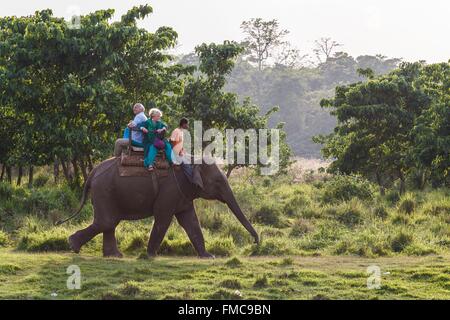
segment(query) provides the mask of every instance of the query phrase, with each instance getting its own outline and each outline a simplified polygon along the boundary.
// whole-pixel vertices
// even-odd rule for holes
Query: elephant
[[[103,232],[103,257],[123,257],[118,248],[115,233],[116,226],[123,220],[136,220],[154,216],[154,222],[150,235],[147,250],[148,257],[154,257],[174,217],[185,231],[199,257],[204,258],[215,258],[205,249],[205,242],[197,215],[194,207],[193,200],[200,198],[219,201],[226,204],[231,211],[254,239],[255,243],[260,243],[258,234],[240,208],[226,177],[216,164],[209,164],[204,161],[200,164],[192,164],[192,183],[181,170],[177,170],[172,166],[168,169],[167,176],[163,179],[156,180],[151,177],[155,172],[145,176],[123,176],[119,175],[120,158],[115,157],[104,161],[94,168],[89,175],[84,186],[80,207],[78,211],[62,223],[78,215],[85,204],[90,191],[94,212],[93,223],[86,228],[76,232],[69,237],[70,248],[76,253],[80,252],[81,247],[97,235]]]

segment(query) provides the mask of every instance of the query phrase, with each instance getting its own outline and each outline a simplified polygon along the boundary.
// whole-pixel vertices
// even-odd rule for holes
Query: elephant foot
[[[105,252],[103,253],[103,257],[108,258],[108,257],[113,258],[123,258],[123,254],[122,253],[118,251],[113,251],[115,252]]]
[[[70,249],[74,252],[78,254],[80,251],[81,247],[77,242],[75,239],[75,234],[74,234],[70,236],[68,240]]]
[[[207,252],[204,253],[199,255],[199,258],[204,259],[215,259],[215,256]]]

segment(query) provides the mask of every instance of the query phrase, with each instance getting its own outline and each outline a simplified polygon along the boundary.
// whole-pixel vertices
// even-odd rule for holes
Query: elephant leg
[[[205,258],[214,258],[214,256],[207,252],[205,247],[205,243],[201,228],[193,205],[190,209],[177,213],[176,216],[177,220],[181,226],[186,232],[189,238],[195,249],[200,257]]]
[[[93,238],[97,235],[102,232],[102,230],[98,224],[92,223],[94,224],[92,224],[86,228],[78,231],[73,234],[69,237],[69,244],[71,248],[75,253],[79,253],[80,250],[82,246]]]
[[[161,217],[159,218],[155,216],[155,220],[153,225],[148,244],[147,252],[150,257],[156,256],[157,251],[171,223],[172,219],[172,215],[169,216],[171,217]]]
[[[111,229],[103,232],[103,256],[106,257],[116,257],[120,258],[124,256],[122,254],[119,250],[117,246],[117,241],[115,235],[115,228]]]

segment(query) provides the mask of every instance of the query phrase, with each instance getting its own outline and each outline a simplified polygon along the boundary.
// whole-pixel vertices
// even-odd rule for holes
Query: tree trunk
[[[231,174],[232,170],[236,167],[229,165],[231,166],[228,166],[226,174],[226,177],[229,178]]]
[[[405,184],[405,178],[402,172],[399,173],[400,181],[400,185],[399,189],[400,188],[399,192],[400,194],[404,194],[405,192],[406,187]]]
[[[380,195],[384,196],[385,194],[385,189],[382,183],[381,175],[377,172],[376,174],[377,184],[379,185],[379,189]]]
[[[11,185],[12,181],[12,176],[11,167],[9,166],[7,166],[6,170],[8,181]]]
[[[21,185],[21,182],[23,174],[23,167],[20,165],[18,168],[18,173],[16,185],[19,186]]]
[[[60,158],[60,162],[63,169],[63,172],[67,182],[70,183],[72,182],[72,177],[69,170],[68,165],[61,159]]]
[[[90,156],[88,156],[88,164],[89,174],[93,169],[93,165],[92,160]]]
[[[80,160],[80,164],[81,172],[83,176],[83,181],[87,181],[88,175],[87,171],[86,171],[87,169],[84,161],[82,160]]]
[[[57,158],[55,156],[53,167],[54,183],[57,184],[59,175],[59,163]]]
[[[34,169],[32,165],[30,165],[29,169],[29,173],[28,188],[31,188],[33,185]]]
[[[81,185],[80,173],[80,169],[76,159],[75,157],[72,161],[72,165],[74,170],[74,176],[73,180],[76,184],[76,185],[80,186]]]
[[[6,166],[4,163],[2,166],[1,176],[0,177],[0,181],[3,181],[4,176],[5,172],[5,168]]]

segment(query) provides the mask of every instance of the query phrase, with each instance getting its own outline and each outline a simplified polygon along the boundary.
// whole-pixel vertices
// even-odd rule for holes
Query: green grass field
[[[216,256],[216,260],[201,260],[195,257],[195,253],[183,230],[174,221],[159,250],[160,256],[152,260],[144,259],[152,218],[134,222],[122,222],[117,229],[119,247],[126,257],[121,260],[101,258],[102,235],[97,236],[83,248],[80,255],[70,254],[67,239],[70,234],[90,223],[93,213],[91,204],[87,205],[78,219],[59,227],[52,226],[55,221],[67,216],[77,207],[79,196],[62,183],[55,184],[42,172],[38,174],[34,188],[0,183],[0,298],[87,299],[380,299],[450,299],[450,192],[447,188],[419,190],[410,189],[406,194],[399,195],[394,187],[381,195],[376,187],[366,181],[356,177],[303,174],[300,181],[295,173],[269,178],[256,176],[250,172],[244,171],[231,177],[231,184],[240,205],[260,235],[261,245],[253,245],[251,237],[224,205],[214,201],[197,200],[195,203],[206,241],[207,249]],[[68,290],[66,269],[71,265],[79,265],[82,276],[82,290]],[[368,289],[366,268],[376,264],[381,270],[381,289]]]
[[[291,257],[287,258],[259,257],[221,258],[213,260],[203,260],[191,257],[160,257],[149,260],[132,258],[116,259],[105,259],[97,256],[62,253],[28,253],[18,252],[4,248],[0,252],[0,299],[7,299],[450,299],[450,256],[404,257],[378,258],[372,259],[357,257]],[[81,273],[81,289],[69,290],[66,284],[69,275],[65,273],[69,265],[79,265]],[[381,287],[377,289],[368,289],[366,268],[371,265],[378,265],[381,270]]]

